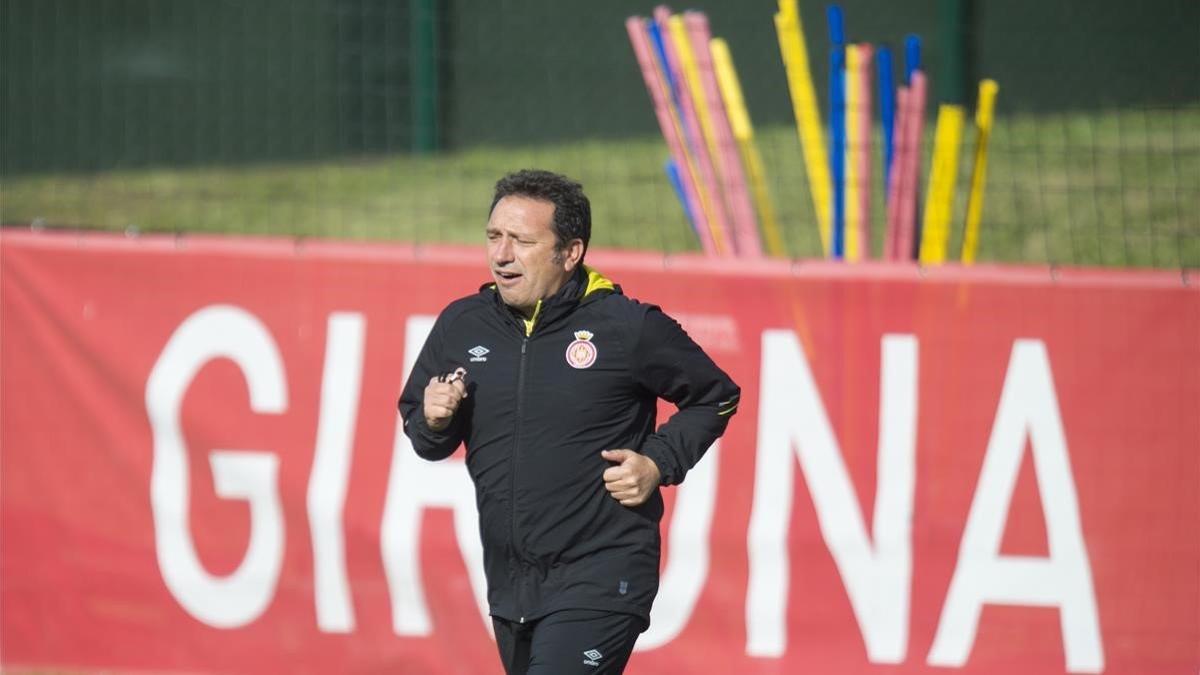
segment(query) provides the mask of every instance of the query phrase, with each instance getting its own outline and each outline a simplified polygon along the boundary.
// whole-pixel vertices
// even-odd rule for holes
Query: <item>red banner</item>
[[[1180,273],[1019,269],[725,262],[595,251],[588,260],[634,297],[659,304],[678,319],[743,388],[743,404],[726,435],[680,487],[669,489],[662,585],[650,629],[642,636],[629,673],[1079,672],[1196,674],[1200,660],[1200,292]],[[41,669],[218,672],[500,673],[486,622],[473,492],[459,455],[439,464],[416,459],[398,427],[394,400],[435,313],[488,278],[481,249],[3,232],[0,236],[0,664],[7,670]]]

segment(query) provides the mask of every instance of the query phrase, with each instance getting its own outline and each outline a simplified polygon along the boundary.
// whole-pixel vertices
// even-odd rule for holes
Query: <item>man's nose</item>
[[[503,264],[513,261],[513,246],[510,239],[503,237],[493,243],[492,250],[492,258],[494,262]]]

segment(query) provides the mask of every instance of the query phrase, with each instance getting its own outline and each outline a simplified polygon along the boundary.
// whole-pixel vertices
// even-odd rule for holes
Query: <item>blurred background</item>
[[[493,181],[505,172],[530,165],[561,171],[583,182],[593,201],[596,246],[683,252],[700,250],[662,168],[667,152],[622,21],[652,12],[650,2],[377,0],[1,0],[0,5],[1,130],[0,219],[5,225],[330,238],[423,242],[479,242]],[[844,1],[848,39],[902,47],[905,34],[920,34],[932,86],[921,185],[927,182],[933,115],[937,102],[975,103],[975,84],[986,76],[999,82],[979,256],[980,261],[1173,268],[1200,267],[1200,4],[1194,0],[1092,0],[1081,2],[948,0]],[[714,34],[728,40],[766,164],[769,188],[791,257],[819,257],[820,245],[774,26],[775,2],[711,0],[695,7],[707,11]],[[829,50],[823,1],[800,2],[817,91],[825,106]],[[973,135],[964,134],[951,251],[960,241]],[[876,254],[882,240],[883,212],[874,208]]]

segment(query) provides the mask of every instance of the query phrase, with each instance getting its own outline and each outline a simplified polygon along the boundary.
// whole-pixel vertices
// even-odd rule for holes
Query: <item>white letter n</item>
[[[917,342],[912,335],[885,335],[882,343],[877,484],[871,541],[847,470],[807,362],[793,331],[772,330],[762,333],[762,376],[755,488],[748,543],[750,568],[746,613],[748,640],[746,650],[752,656],[782,656],[786,649],[786,608],[790,569],[786,540],[793,501],[792,447],[796,451],[817,513],[821,533],[842,577],[870,659],[873,663],[901,663],[906,656],[911,572],[911,525],[914,484],[917,382]]]
[[[1017,340],[1014,345],[981,473],[961,543],[958,561],[928,659],[929,665],[959,667],[966,663],[975,638],[983,603],[1059,607],[1067,669],[1071,672],[1099,673],[1105,666],[1090,565],[1083,538],[1065,437],[1045,346],[1040,340]],[[1040,498],[1044,507],[1049,557],[1001,556],[999,550],[1028,432]]]

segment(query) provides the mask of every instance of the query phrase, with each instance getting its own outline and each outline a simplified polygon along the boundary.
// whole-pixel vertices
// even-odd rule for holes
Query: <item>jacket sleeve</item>
[[[710,445],[723,434],[730,419],[738,407],[740,389],[687,334],[679,324],[656,307],[651,307],[645,315],[633,355],[633,377],[642,387],[677,406],[678,410],[645,441],[640,451],[654,461],[660,470],[662,485],[672,485],[682,482],[686,473],[699,461]]]
[[[448,427],[440,432],[430,429],[424,416],[424,391],[432,377],[452,371],[453,367],[443,358],[443,344],[445,333],[446,316],[444,312],[436,321],[408,377],[398,403],[399,412],[403,420],[404,431],[410,440],[417,455],[427,460],[434,461],[450,457],[464,439],[467,425],[464,419],[469,416],[465,405],[459,409]]]

